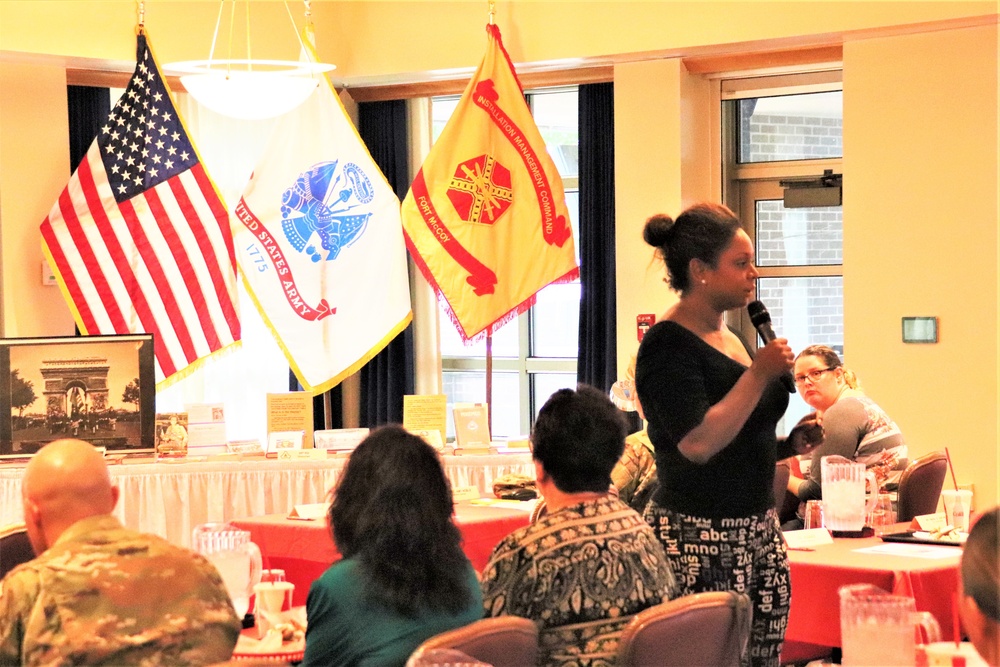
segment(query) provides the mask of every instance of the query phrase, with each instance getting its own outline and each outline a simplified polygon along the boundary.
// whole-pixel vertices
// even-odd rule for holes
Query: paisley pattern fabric
[[[542,516],[536,523],[511,533],[496,547],[481,579],[486,616],[515,615],[535,620],[540,630],[539,664],[572,667],[601,667],[614,665],[621,631],[635,613],[673,597],[677,586],[659,540],[640,515],[618,499],[608,496],[574,505]]]

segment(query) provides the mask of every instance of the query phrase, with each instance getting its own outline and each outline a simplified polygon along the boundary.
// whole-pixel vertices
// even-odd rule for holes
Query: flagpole
[[[492,365],[493,360],[492,355],[492,333],[488,332],[486,338],[486,394],[485,401],[487,406],[488,424],[488,428],[492,438],[492,420],[493,416],[492,401]]]
[[[326,430],[332,429],[332,398],[329,390],[323,393],[324,426]]]
[[[486,344],[486,398],[488,421],[488,429],[492,440],[493,435],[492,422],[493,417],[492,394],[492,329],[487,331]],[[488,19],[489,25],[494,25],[495,11],[495,4],[494,0],[489,0],[489,10]]]

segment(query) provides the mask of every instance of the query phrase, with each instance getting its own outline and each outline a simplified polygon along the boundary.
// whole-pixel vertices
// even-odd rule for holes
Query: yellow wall
[[[916,455],[948,446],[960,484],[974,482],[978,506],[997,503],[998,469],[998,276],[997,27],[993,26],[851,42],[844,46],[844,267],[845,347],[866,389],[898,422]],[[940,342],[936,345],[901,344],[901,316],[939,316]]]
[[[673,214],[697,198],[719,199],[707,81],[688,73],[678,56],[819,44],[844,44],[844,227],[846,347],[866,387],[898,420],[917,454],[948,445],[961,482],[974,482],[979,506],[998,502],[998,304],[997,33],[996,2],[575,2],[498,0],[497,19],[514,62],[527,63],[578,58],[615,65],[618,248],[618,355],[620,367],[635,348],[635,313],[661,313],[673,298],[662,282],[662,270],[641,240],[642,221],[657,210]],[[3,243],[3,322],[8,335],[65,333],[69,317],[54,288],[40,288],[36,230],[68,176],[62,63],[80,66],[86,58],[127,63],[133,56],[134,0],[4,0],[0,2],[0,231]],[[337,76],[351,81],[400,81],[431,78],[433,71],[475,67],[485,47],[486,2],[332,2],[313,0],[320,56],[338,64]],[[148,0],[147,24],[160,62],[205,57],[219,3],[214,0]],[[254,42],[255,56],[289,57],[282,3],[254,1],[253,16],[265,18],[267,38]],[[941,318],[941,343],[930,347],[900,344],[900,320],[903,315],[935,315]]]
[[[59,68],[0,62],[0,222],[0,250],[2,313],[0,335],[13,337],[73,334],[73,323],[58,287],[42,285],[42,254],[38,229],[70,176],[68,149],[68,126],[65,71]],[[44,99],[44,104],[26,104],[25,100]]]
[[[513,60],[520,63],[579,58],[629,60],[641,52],[693,52],[708,46],[746,42],[764,46],[763,40],[793,40],[800,43],[827,42],[836,33],[904,24],[914,24],[996,13],[996,2],[744,2],[584,0],[498,0],[496,19]],[[323,58],[337,64],[336,78],[383,77],[476,66],[484,49],[487,3],[482,0],[418,1],[312,0],[318,50]],[[0,4],[0,51],[126,62],[134,58],[135,0],[3,0]],[[146,0],[146,25],[160,62],[206,58],[220,3],[216,0]],[[295,58],[298,52],[284,5],[280,0],[250,1],[253,56]],[[239,3],[233,57],[243,57],[245,31],[241,12],[246,3]],[[229,9],[228,2],[216,57],[224,57]],[[288,3],[297,24],[303,23],[302,2]]]
[[[623,372],[637,348],[636,315],[650,313],[659,316],[677,297],[666,285],[663,263],[654,257],[652,248],[642,240],[644,221],[654,213],[676,214],[685,206],[700,200],[718,199],[711,187],[710,115],[711,91],[708,80],[688,74],[680,58],[617,64],[614,69],[615,104],[616,254],[619,266],[616,285],[618,348],[618,367]]]

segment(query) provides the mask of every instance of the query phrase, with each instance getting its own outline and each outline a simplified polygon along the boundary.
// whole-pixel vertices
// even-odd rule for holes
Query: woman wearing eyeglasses
[[[821,498],[821,460],[823,456],[836,455],[868,464],[887,461],[894,456],[897,461],[906,460],[907,453],[902,433],[894,421],[870,398],[862,391],[854,373],[845,367],[836,352],[827,346],[813,345],[799,353],[794,363],[794,378],[797,389],[806,403],[816,410],[817,417],[823,425],[825,437],[822,445],[813,450],[807,479],[793,475],[789,479],[788,490],[802,501]]]

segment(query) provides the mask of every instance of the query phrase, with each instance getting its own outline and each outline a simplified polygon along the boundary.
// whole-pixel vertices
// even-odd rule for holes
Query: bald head
[[[29,462],[22,479],[22,494],[24,502],[25,519],[35,552],[40,553],[49,547],[65,529],[80,520],[94,516],[111,514],[118,499],[118,489],[112,485],[108,471],[102,456],[91,444],[76,439],[61,439],[46,445]]]

